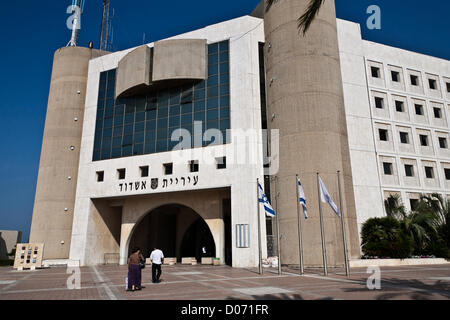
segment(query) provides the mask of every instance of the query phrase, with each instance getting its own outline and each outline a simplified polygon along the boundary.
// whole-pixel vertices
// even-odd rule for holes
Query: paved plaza
[[[261,277],[255,269],[235,269],[225,266],[189,266],[179,265],[163,267],[162,283],[151,284],[151,266],[143,270],[143,291],[125,292],[126,266],[101,266],[80,268],[81,280],[81,289],[68,290],[67,281],[71,275],[65,267],[55,267],[33,271],[18,272],[9,267],[0,267],[0,300],[209,300],[366,300],[450,300],[450,265],[395,267],[381,268],[381,290],[368,290],[367,279],[371,276],[366,269],[353,269],[349,278],[345,276],[342,269],[330,269],[328,277],[323,277],[321,269],[307,269],[304,276],[299,276],[297,269],[283,267],[283,275],[279,276],[276,268],[264,269],[264,273]]]

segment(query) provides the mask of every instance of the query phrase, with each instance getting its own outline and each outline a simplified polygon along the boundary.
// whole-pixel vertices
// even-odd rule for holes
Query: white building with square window
[[[44,258],[65,260],[75,264],[92,265],[103,263],[109,259],[125,265],[131,247],[140,246],[146,255],[154,247],[163,248],[166,257],[196,257],[217,257],[235,267],[253,267],[259,264],[258,233],[260,227],[263,257],[274,253],[267,245],[267,235],[272,235],[271,219],[264,221],[263,207],[259,223],[257,213],[257,178],[274,204],[274,191],[269,189],[269,177],[264,172],[265,159],[262,129],[278,115],[267,115],[265,89],[278,79],[265,80],[264,57],[264,19],[252,16],[245,16],[140,47],[113,53],[100,52],[85,48],[66,48],[56,51],[30,241],[45,244]],[[368,218],[385,216],[384,201],[390,194],[400,194],[407,208],[411,209],[422,194],[437,193],[450,196],[450,152],[449,148],[450,92],[450,61],[362,40],[359,24],[337,19],[337,31],[356,214],[356,224],[347,226],[352,239],[357,239],[362,225]],[[313,202],[317,196],[315,186],[307,186],[308,201]],[[298,242],[285,240],[281,245],[297,248]],[[273,150],[282,156],[285,152],[299,153],[303,150]],[[186,139],[190,142],[178,150],[173,148]],[[356,260],[361,252],[352,249],[351,257]],[[340,241],[330,241],[329,246],[341,245]],[[311,266],[321,264],[312,258]],[[244,140],[233,140],[236,135]]]
[[[358,24],[340,20],[338,25],[347,122],[351,152],[352,168],[359,227],[367,218],[384,215],[383,200],[393,194],[400,195],[405,206],[410,211],[422,194],[438,193],[445,197],[450,196],[450,151],[448,147],[450,128],[449,120],[450,104],[450,62],[445,60],[379,44],[361,39],[360,29]]]

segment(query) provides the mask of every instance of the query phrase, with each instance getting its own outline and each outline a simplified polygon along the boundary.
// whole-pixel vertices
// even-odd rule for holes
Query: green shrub
[[[434,237],[426,247],[424,251],[428,255],[432,255],[436,257],[441,258],[450,259],[450,251],[448,247],[447,246],[446,242],[443,238],[438,235]]]
[[[414,248],[414,242],[410,235],[402,231],[400,222],[392,217],[385,217],[383,218],[373,218],[366,221],[362,228],[362,251],[367,256],[372,256],[390,258],[397,258],[404,259],[410,257]]]

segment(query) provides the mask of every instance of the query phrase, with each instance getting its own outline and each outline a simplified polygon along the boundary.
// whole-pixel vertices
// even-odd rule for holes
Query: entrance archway
[[[156,247],[162,250],[166,257],[176,257],[179,262],[182,257],[196,257],[199,261],[202,256],[215,257],[216,253],[216,248],[213,236],[208,225],[199,214],[189,207],[177,204],[169,204],[157,208],[149,212],[136,226],[129,242],[129,253],[133,247],[140,247],[145,257],[149,257],[151,251]],[[202,254],[202,248],[206,248],[206,254]]]
[[[182,240],[180,249],[180,253],[182,257],[195,257],[199,262],[201,259],[201,257],[215,257],[215,249],[214,240],[208,226],[203,219],[199,218],[188,228],[184,235]]]

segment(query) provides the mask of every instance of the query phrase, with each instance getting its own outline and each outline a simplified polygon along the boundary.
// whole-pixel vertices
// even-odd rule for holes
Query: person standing
[[[155,283],[159,283],[160,281],[160,277],[162,273],[161,265],[164,263],[164,256],[162,251],[156,248],[155,247],[150,256],[150,259],[152,263],[152,282]]]
[[[142,290],[141,282],[142,276],[140,263],[141,261],[145,261],[143,256],[139,248],[134,248],[128,260],[128,291]]]

